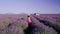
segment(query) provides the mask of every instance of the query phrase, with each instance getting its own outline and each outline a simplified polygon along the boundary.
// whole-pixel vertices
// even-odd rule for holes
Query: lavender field
[[[25,14],[0,14],[0,34],[60,34],[60,14],[41,14],[37,16],[37,15],[32,14],[30,15],[32,23],[31,22],[31,27],[28,26],[28,22],[27,17],[29,15]]]

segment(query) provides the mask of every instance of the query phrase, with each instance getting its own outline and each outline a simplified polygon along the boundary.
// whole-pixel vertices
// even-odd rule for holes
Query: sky
[[[48,14],[56,14],[60,13],[60,0],[0,0],[0,14],[9,13],[17,13],[15,14],[24,13],[29,13],[27,14],[35,13]]]

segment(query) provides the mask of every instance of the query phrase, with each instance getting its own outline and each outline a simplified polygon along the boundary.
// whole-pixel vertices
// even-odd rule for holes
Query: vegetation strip
[[[39,22],[41,22],[46,25],[50,27],[51,27],[59,33],[57,34],[60,34],[60,26],[56,25],[57,24],[52,24],[52,22],[46,20],[42,20],[34,16],[32,17],[37,18],[35,19],[39,20]]]

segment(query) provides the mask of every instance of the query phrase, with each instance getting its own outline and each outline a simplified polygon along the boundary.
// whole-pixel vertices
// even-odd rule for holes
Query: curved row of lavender
[[[59,14],[41,14],[39,15],[33,15],[33,17],[35,17],[38,21],[43,23],[48,26],[53,28],[54,30],[58,32],[58,34],[60,34],[60,20],[59,22],[60,18],[59,16],[60,16]],[[57,19],[58,22],[56,22]]]
[[[34,19],[33,15],[31,15],[31,19],[32,21],[35,25],[40,27],[41,29],[42,27],[42,31],[45,32],[51,32],[53,34],[57,34],[57,32],[51,27],[47,26],[40,22],[35,18]]]

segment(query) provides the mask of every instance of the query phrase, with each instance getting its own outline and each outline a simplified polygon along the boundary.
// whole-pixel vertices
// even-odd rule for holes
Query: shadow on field
[[[24,30],[25,34],[41,34],[43,31],[43,29],[38,26],[37,27],[34,23],[30,23],[32,24],[29,24],[28,28]]]

